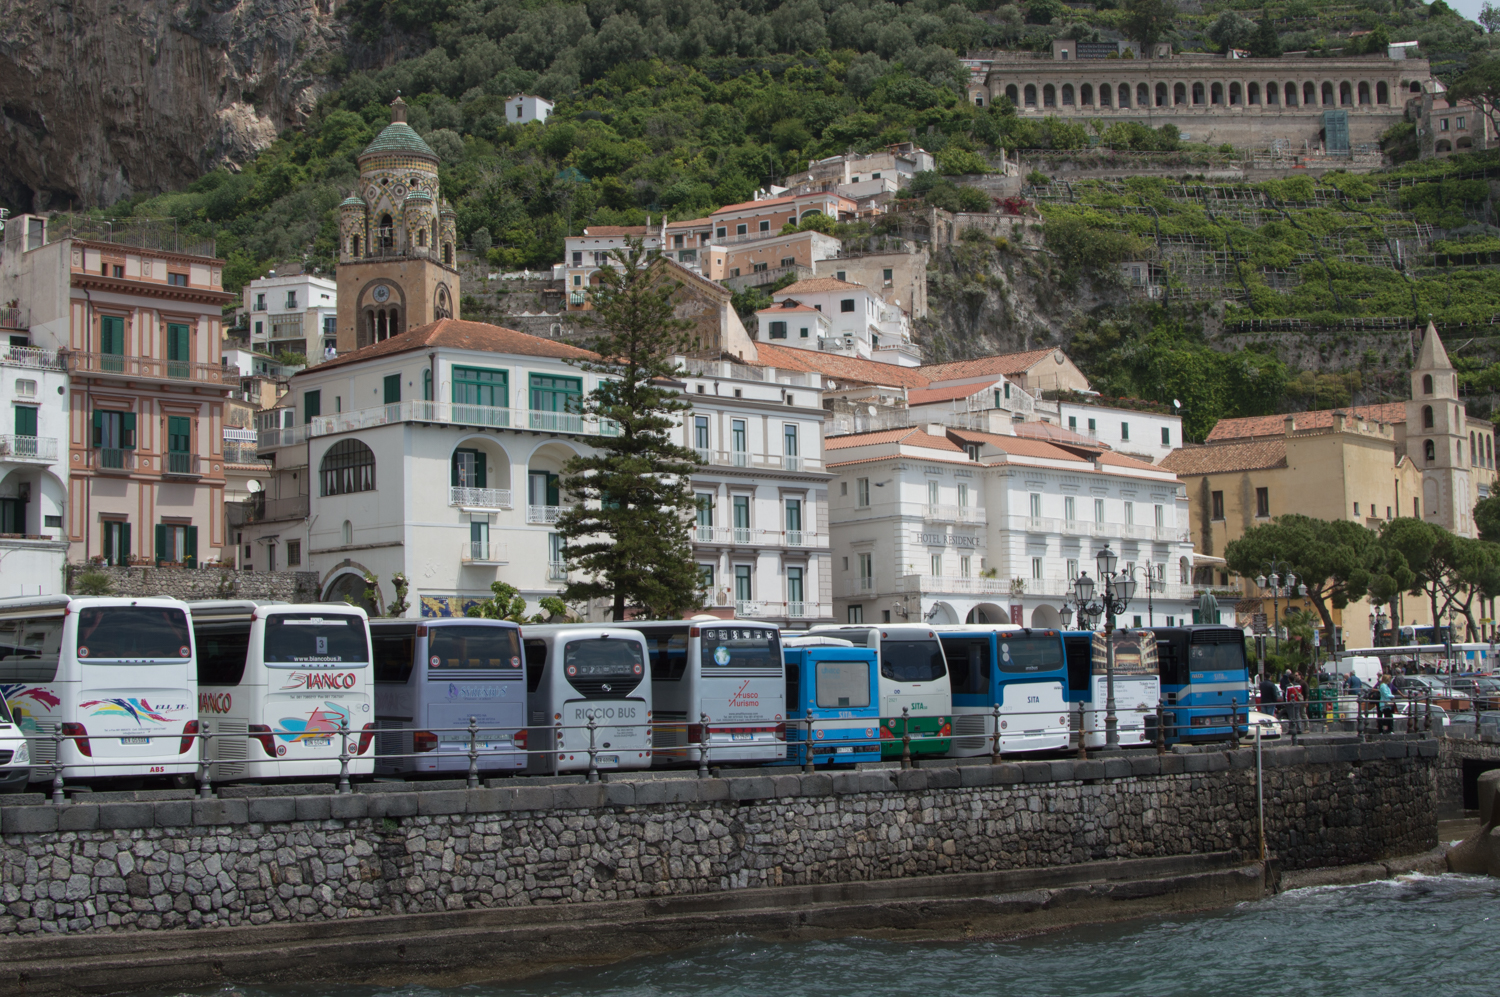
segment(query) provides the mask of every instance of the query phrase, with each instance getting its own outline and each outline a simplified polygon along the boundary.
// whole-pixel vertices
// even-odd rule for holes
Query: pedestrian
[[[1280,700],[1279,689],[1268,673],[1263,675],[1259,686],[1260,698],[1260,711],[1275,717],[1277,710],[1277,704]]]
[[[1305,727],[1307,719],[1305,687],[1302,683],[1300,674],[1289,670],[1285,694],[1290,724],[1290,732],[1294,734],[1305,732]]]
[[[1394,719],[1395,697],[1391,689],[1388,675],[1382,674],[1377,688],[1379,717],[1377,728],[1377,733],[1394,733]]]

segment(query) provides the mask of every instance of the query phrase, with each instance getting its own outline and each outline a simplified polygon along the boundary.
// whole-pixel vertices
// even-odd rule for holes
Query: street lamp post
[[[1384,630],[1387,619],[1383,606],[1377,606],[1370,614],[1370,619],[1372,630],[1372,646],[1381,647],[1381,634]]]
[[[1284,577],[1277,574],[1276,567],[1285,567],[1285,565],[1274,561],[1269,564],[1272,570],[1269,578],[1264,574],[1257,577],[1256,581],[1263,597],[1268,588],[1273,601],[1273,635],[1275,642],[1275,653],[1279,654],[1279,606],[1278,599],[1281,595],[1281,583],[1285,581],[1285,596],[1289,602],[1294,591],[1298,590],[1297,575],[1288,572]],[[1301,594],[1305,596],[1306,588],[1304,584],[1300,589]]]
[[[1081,618],[1086,612],[1092,623],[1103,616],[1106,647],[1106,749],[1117,748],[1119,742],[1117,724],[1113,668],[1114,664],[1114,652],[1112,638],[1115,616],[1124,612],[1134,595],[1136,583],[1134,578],[1123,572],[1116,573],[1118,561],[1117,556],[1106,543],[1096,557],[1096,568],[1104,586],[1099,592],[1100,599],[1094,602],[1095,582],[1084,572],[1075,580],[1074,591]]]

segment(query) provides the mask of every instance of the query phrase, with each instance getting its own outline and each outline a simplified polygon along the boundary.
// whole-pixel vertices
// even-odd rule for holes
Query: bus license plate
[[[854,747],[852,746],[837,746],[834,753],[854,753]]]
[[[308,746],[317,747],[325,747],[331,744],[331,737],[312,737],[303,739],[302,743]]]
[[[150,743],[150,738],[146,737],[122,737],[120,740],[122,744],[133,745],[146,745]]]
[[[735,733],[731,735],[732,741],[753,741],[754,735],[750,733]]]

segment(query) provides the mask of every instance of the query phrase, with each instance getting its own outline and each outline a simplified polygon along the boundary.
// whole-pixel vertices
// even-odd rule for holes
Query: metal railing
[[[510,509],[512,505],[512,492],[508,489],[494,489],[459,486],[449,486],[449,505],[457,507],[487,509]]]
[[[923,518],[929,521],[982,524],[986,522],[986,509],[977,506],[941,505],[926,505]]]
[[[692,525],[691,538],[694,542],[708,544],[729,544],[747,546],[781,546],[807,548],[828,548],[829,544],[829,534],[803,530],[781,530],[702,525]]]
[[[564,507],[553,505],[535,505],[527,504],[527,522],[531,524],[550,524],[555,523],[564,511]]]
[[[0,435],[0,458],[16,460],[56,461],[58,453],[58,442],[56,438],[14,435]]]
[[[261,447],[289,445],[313,437],[408,422],[491,428],[515,428],[599,436],[618,436],[619,425],[611,420],[571,413],[430,401],[405,401],[341,413],[314,416],[302,427],[261,431]],[[271,435],[290,433],[291,437]]]
[[[137,469],[138,461],[136,453],[133,449],[111,448],[94,448],[87,451],[86,465],[90,470],[105,472],[131,472]]]
[[[196,477],[202,474],[202,461],[199,455],[187,453],[168,451],[163,462],[163,473],[169,476],[184,477]]]
[[[495,541],[472,540],[462,542],[460,548],[460,559],[463,564],[508,564],[508,543]]]
[[[548,561],[548,581],[565,582],[568,580],[569,570],[565,561]]]
[[[179,380],[213,384],[225,384],[227,376],[237,382],[239,376],[237,370],[227,375],[224,367],[219,364],[167,360],[114,354],[68,351],[63,356],[69,372],[75,375],[85,374],[126,376],[133,379],[170,381]]]
[[[250,464],[268,467],[272,466],[270,461],[260,458],[256,444],[239,441],[224,441],[222,445],[222,455],[226,464]]]
[[[0,360],[9,365],[40,369],[65,370],[66,365],[58,351],[31,347],[10,346],[2,348],[4,353],[0,353]]]

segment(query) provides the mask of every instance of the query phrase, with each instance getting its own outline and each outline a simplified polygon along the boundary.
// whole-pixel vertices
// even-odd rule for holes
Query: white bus
[[[880,703],[882,759],[902,758],[905,736],[909,734],[911,755],[940,755],[949,752],[952,732],[952,700],[950,680],[945,655],[936,630],[926,625],[832,625],[813,626],[811,633],[844,638],[859,646],[878,650],[880,661]],[[907,711],[903,725],[903,709]]]
[[[707,715],[708,763],[720,765],[759,764],[786,759],[786,690],[779,629],[773,624],[706,618],[692,621],[630,622],[622,624],[644,635],[650,653],[654,715],[653,760],[656,765],[699,764],[704,734],[702,716]]]
[[[1000,750],[1007,753],[1066,749],[1071,741],[1070,706],[1066,698],[1067,673],[1062,636],[1058,630],[994,624],[959,624],[937,626],[949,669],[954,711],[952,756],[988,755],[995,749],[996,717],[998,707]]]
[[[53,761],[60,763],[64,780],[168,778],[187,784],[198,767],[197,680],[194,647],[187,604],[169,598],[71,597],[63,595],[0,599],[0,689],[18,726],[31,740],[32,779],[51,780]],[[54,735],[65,735],[59,757]]]
[[[528,772],[536,774],[588,771],[590,760],[590,718],[596,723],[592,736],[596,767],[601,770],[645,769],[651,766],[650,726],[652,718],[652,693],[646,644],[639,631],[613,626],[542,625],[526,627],[522,636],[529,717],[527,734]]]
[[[381,619],[370,624],[374,650],[377,735],[375,765],[377,774],[468,773],[470,762],[469,718],[473,717],[477,730],[473,738],[480,773],[515,772],[526,768],[527,697],[519,626],[513,622],[475,618]]]
[[[365,610],[350,605],[265,603],[250,601],[215,601],[189,603],[198,652],[198,713],[204,737],[204,761],[212,761],[212,780],[320,778],[340,774],[340,729],[348,731],[349,775],[371,775],[374,718],[370,688],[370,642]]]

